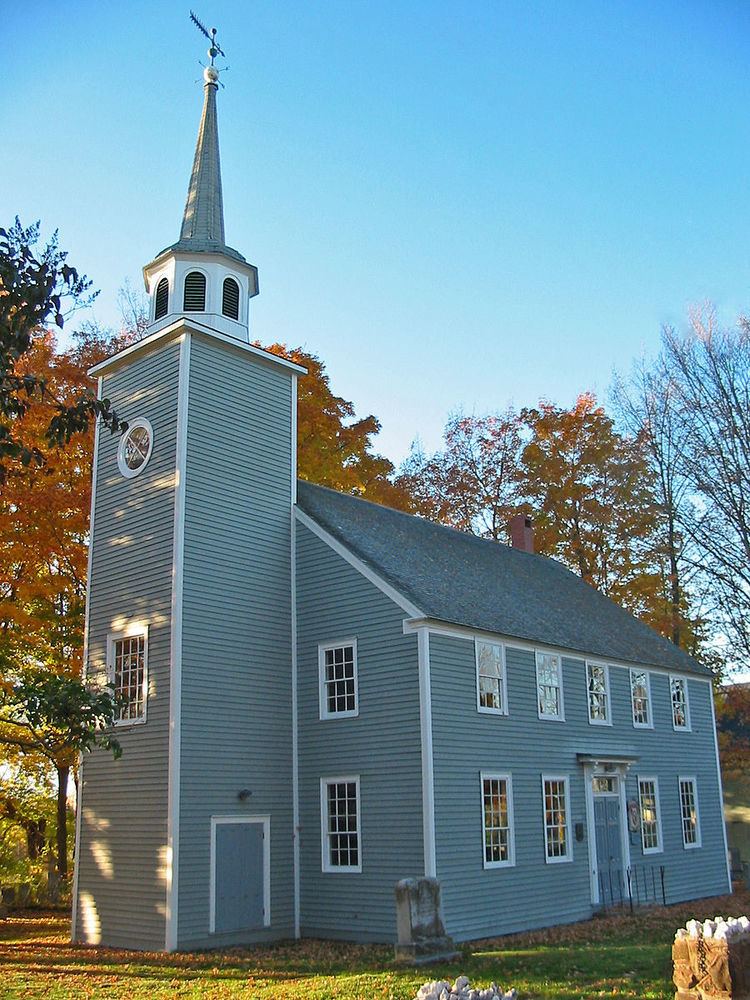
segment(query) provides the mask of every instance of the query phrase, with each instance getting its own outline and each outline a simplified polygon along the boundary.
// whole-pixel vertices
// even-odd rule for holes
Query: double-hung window
[[[477,675],[477,707],[479,712],[507,715],[507,693],[504,651],[501,645],[476,639],[475,646],[476,669]]]
[[[677,676],[670,676],[670,692],[671,696],[673,728],[676,730],[690,730],[690,718],[688,696],[687,682],[686,678]]]
[[[536,671],[538,706],[538,718],[564,720],[563,689],[562,682],[562,668],[560,656],[556,654],[537,652],[535,656],[536,660]]]
[[[546,863],[558,863],[572,860],[572,848],[570,832],[569,797],[569,783],[568,776],[542,775],[545,844]]]
[[[146,716],[148,683],[147,628],[143,626],[133,626],[125,631],[108,635],[107,666],[108,677],[116,707],[115,712],[115,725],[121,725],[146,722]]]
[[[609,678],[608,666],[606,664],[587,661],[586,666],[588,701],[588,714],[590,725],[611,725]]]
[[[319,679],[320,719],[352,717],[358,715],[357,644],[355,639],[343,642],[325,644],[319,645]]]
[[[657,853],[663,851],[658,785],[658,780],[654,777],[639,777],[638,782],[641,828],[642,849],[644,854]]]
[[[515,863],[514,854],[513,809],[512,802],[512,780],[510,775],[481,773],[482,797],[484,868],[510,867]]]
[[[647,671],[631,669],[630,674],[632,714],[634,728],[652,728],[651,696],[650,689],[650,679]]]
[[[697,785],[695,777],[686,777],[680,776],[678,780],[680,800],[682,836],[683,844],[686,849],[701,847],[701,838],[698,803]]]
[[[359,776],[354,776],[321,779],[321,812],[322,868],[324,872],[361,872],[360,814],[359,803]]]

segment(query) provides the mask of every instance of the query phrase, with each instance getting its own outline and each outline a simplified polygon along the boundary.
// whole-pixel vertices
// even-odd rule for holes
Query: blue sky
[[[263,342],[301,344],[325,359],[336,390],[382,420],[379,448],[399,462],[416,435],[433,448],[450,410],[486,411],[548,398],[567,405],[585,388],[606,394],[612,371],[657,346],[661,323],[683,324],[689,305],[710,298],[727,321],[750,306],[748,109],[750,105],[750,5],[745,2],[432,2],[194,2],[204,22],[217,25],[231,65],[219,101],[227,238],[260,269],[261,294],[253,303],[252,334]],[[138,286],[141,266],[178,235],[202,99],[198,61],[206,50],[182,3],[4,2],[4,84],[0,100],[5,152],[0,163],[0,221],[41,219],[46,231],[57,227],[71,260],[103,290],[94,312],[103,323],[117,322],[116,292],[126,279]]]

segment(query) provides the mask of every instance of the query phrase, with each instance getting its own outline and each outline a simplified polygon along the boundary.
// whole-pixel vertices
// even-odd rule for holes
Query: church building
[[[440,880],[447,932],[459,941],[579,920],[637,893],[637,901],[671,903],[730,890],[710,672],[552,559],[533,554],[533,531],[523,518],[514,524],[512,546],[487,541],[296,479],[296,390],[305,369],[251,344],[250,302],[258,293],[258,270],[225,241],[216,105],[219,74],[212,65],[205,70],[204,103],[180,237],[143,268],[151,310],[147,336],[93,368],[100,391],[129,426],[121,437],[96,433],[85,657],[87,679],[111,682],[121,702],[115,727],[123,757],[96,750],[83,760],[80,784],[72,935],[77,941],[148,950],[208,948],[306,936],[392,943],[396,939],[395,882],[424,874]]]

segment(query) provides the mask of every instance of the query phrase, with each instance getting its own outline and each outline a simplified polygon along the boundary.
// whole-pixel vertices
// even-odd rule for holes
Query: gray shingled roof
[[[298,481],[298,507],[424,613],[427,617],[604,658],[709,675],[710,671],[553,559],[520,551],[307,482]]]

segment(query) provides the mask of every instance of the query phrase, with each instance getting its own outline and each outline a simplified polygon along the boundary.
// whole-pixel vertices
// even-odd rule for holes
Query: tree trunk
[[[70,766],[56,766],[58,780],[57,799],[57,827],[56,838],[57,872],[60,878],[66,878],[68,873],[67,842],[67,795]]]

